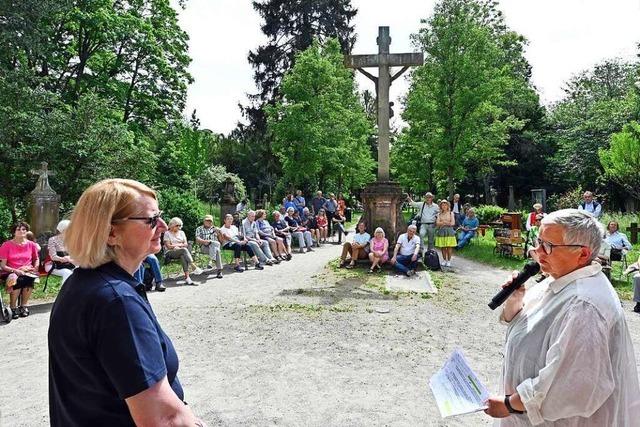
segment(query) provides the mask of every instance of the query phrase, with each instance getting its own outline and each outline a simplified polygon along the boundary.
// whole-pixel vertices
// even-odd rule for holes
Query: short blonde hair
[[[374,237],[377,233],[381,232],[384,238],[385,236],[385,232],[382,227],[377,227],[374,232]]]
[[[65,245],[71,257],[81,268],[94,268],[116,259],[115,249],[107,244],[112,222],[119,219],[124,219],[138,213],[138,206],[137,201],[143,194],[158,200],[155,191],[140,182],[126,179],[106,179],[91,186],[83,192],[73,211],[70,224],[64,233]]]

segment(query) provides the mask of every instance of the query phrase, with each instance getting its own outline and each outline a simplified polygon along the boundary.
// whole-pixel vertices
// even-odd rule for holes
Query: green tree
[[[595,189],[604,183],[598,181],[604,173],[598,155],[599,150],[608,148],[611,135],[621,130],[626,123],[639,119],[638,100],[634,85],[638,70],[637,64],[623,62],[616,60],[608,60],[576,76],[569,81],[565,90],[566,97],[552,108],[550,114],[550,131],[557,146],[557,152],[554,159],[555,170],[554,175],[561,187],[570,188],[580,185],[588,189]]]
[[[339,43],[334,38],[324,43],[316,42],[297,57],[295,67],[284,77],[281,88],[284,99],[268,110],[269,126],[274,138],[274,151],[281,161],[283,170],[283,181],[291,186],[301,186],[325,188],[329,186],[338,190],[360,188],[374,179],[372,171],[374,166],[366,140],[372,132],[371,125],[359,101],[352,72],[344,67]]]
[[[522,128],[523,121],[510,114],[505,107],[508,91],[523,86],[523,77],[527,72],[519,58],[513,59],[510,54],[523,41],[522,37],[507,31],[494,3],[476,0],[444,0],[436,5],[433,15],[413,39],[426,53],[425,64],[412,72],[410,90],[406,97],[403,118],[410,125],[405,131],[407,140],[400,147],[413,149],[414,156],[426,162],[426,153],[432,156],[434,181],[443,183],[447,192],[452,196],[456,183],[464,179],[469,165],[475,165],[482,175],[490,174],[495,166],[508,164],[504,152],[511,130]],[[402,170],[399,176],[409,176],[412,171]],[[405,163],[415,168],[417,161]]]
[[[606,176],[620,185],[634,197],[640,200],[640,124],[634,121],[625,125],[621,132],[614,133],[611,137],[610,146],[608,149],[602,148],[599,151],[599,157]]]

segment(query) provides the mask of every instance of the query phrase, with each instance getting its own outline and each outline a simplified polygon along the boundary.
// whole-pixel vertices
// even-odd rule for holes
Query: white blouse
[[[594,264],[574,271],[558,279],[549,278],[527,290],[523,309],[512,319],[507,330],[503,371],[503,382],[505,394],[519,393],[526,410],[522,415],[513,414],[500,420],[500,426],[522,426],[535,425],[568,427],[637,426],[640,422],[640,390],[633,347],[621,304],[615,291],[602,272],[600,264]]]

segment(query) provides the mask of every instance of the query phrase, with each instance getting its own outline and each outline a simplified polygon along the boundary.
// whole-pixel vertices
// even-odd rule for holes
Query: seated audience
[[[618,222],[614,221],[610,221],[607,226],[605,237],[605,241],[610,245],[611,249],[611,261],[622,261],[622,256],[632,249],[632,245],[628,240],[626,235],[618,231],[619,227]]]
[[[190,267],[193,267],[193,274],[199,275],[203,272],[194,262],[191,254],[188,248],[188,242],[185,233],[181,230],[183,223],[180,218],[174,217],[169,222],[168,229],[164,234],[163,240],[165,251],[164,255],[167,260],[179,259],[182,265],[186,283],[192,286],[193,282],[190,276]]]
[[[64,284],[67,279],[72,273],[76,266],[69,255],[64,244],[64,232],[70,223],[70,221],[65,219],[60,221],[56,226],[58,233],[50,238],[49,238],[47,246],[49,257],[52,262],[45,264],[45,270],[52,274],[62,278],[61,282]]]
[[[37,246],[34,242],[29,241],[26,237],[30,227],[26,222],[19,222],[10,228],[13,239],[4,242],[0,247],[0,270],[2,270],[0,277],[6,280],[5,284],[8,295],[9,293],[10,305],[13,319],[20,317],[26,317],[29,315],[28,302],[33,290],[35,280],[38,276],[39,258]],[[21,306],[17,307],[18,296],[21,296]]]
[[[291,244],[292,238],[290,228],[287,222],[282,214],[278,211],[273,211],[273,221],[271,225],[273,226],[276,236],[282,238],[286,246],[287,250],[287,259],[290,260],[291,258]]]
[[[379,226],[374,232],[374,236],[370,242],[370,247],[369,258],[371,262],[369,273],[373,273],[377,268],[377,272],[381,270],[381,265],[385,263],[389,259],[388,254],[388,249],[389,243],[385,236],[384,230]]]
[[[247,211],[247,216],[242,224],[242,233],[253,251],[261,262],[269,266],[273,265],[275,261],[270,250],[269,242],[260,238],[258,227],[255,221],[256,214],[254,210]]]
[[[154,279],[155,285],[155,290],[159,292],[163,292],[167,289],[163,284],[163,276],[162,276],[160,264],[158,258],[153,254],[149,254],[143,261],[134,276],[138,281],[140,283],[144,283],[145,265],[143,264],[148,264]],[[153,290],[152,285],[147,286],[147,291]]]
[[[353,268],[357,259],[367,259],[367,249],[371,236],[366,231],[366,223],[362,221],[357,224],[357,231],[353,238],[353,242],[345,242],[342,251],[340,267]],[[350,258],[347,259],[348,254]]]
[[[302,221],[302,225],[307,228],[310,232],[312,236],[312,240],[316,242],[316,246],[319,247],[320,245],[320,235],[316,217],[310,212],[308,208],[305,207],[301,216]]]
[[[475,215],[475,211],[473,208],[469,208],[466,213],[465,219],[463,220],[460,228],[461,234],[459,240],[457,244],[456,249],[461,249],[468,244],[468,243],[475,235],[479,226],[479,220]]]
[[[416,235],[417,227],[414,225],[408,225],[407,232],[400,235],[394,249],[393,257],[391,258],[390,262],[399,272],[408,276],[415,274],[415,270],[417,267],[418,258],[420,251],[420,238]]]
[[[338,234],[338,243],[341,243],[342,237],[342,235],[346,235],[349,233],[345,229],[344,225],[346,220],[343,214],[342,216],[338,211],[336,211],[332,219],[333,225],[333,231]]]
[[[196,228],[195,233],[195,239],[200,248],[201,253],[208,255],[210,259],[207,269],[212,269],[211,261],[215,261],[216,265],[216,278],[222,278],[222,269],[223,269],[221,253],[221,245],[217,238],[219,230],[218,228],[213,226],[213,217],[210,215],[205,215],[202,225]]]
[[[285,216],[285,220],[289,226],[289,230],[291,233],[298,241],[300,249],[300,253],[304,253],[306,245],[306,251],[312,252],[313,243],[311,233],[305,228],[301,226],[300,221],[295,208],[291,207],[287,209],[287,215]]]
[[[269,223],[266,218],[266,211],[261,209],[261,210],[256,211],[256,223],[258,227],[258,231],[260,238],[268,242],[271,248],[272,254],[275,254],[275,259],[278,263],[284,260],[289,260],[287,248],[283,238],[276,236],[274,228]]]
[[[240,261],[241,252],[244,251],[249,255],[254,263],[256,269],[260,270],[264,269],[245,238],[241,236],[239,230],[233,223],[234,217],[228,213],[224,220],[224,224],[220,227],[218,236],[223,248],[234,250],[234,261],[235,265],[234,270],[237,272],[241,272],[245,271],[240,266]]]
[[[316,217],[316,224],[318,228],[319,239],[320,237],[319,243],[326,243],[327,238],[328,234],[328,220],[325,213],[324,209],[320,209]]]

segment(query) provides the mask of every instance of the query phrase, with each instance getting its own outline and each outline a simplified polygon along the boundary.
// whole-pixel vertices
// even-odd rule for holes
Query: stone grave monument
[[[220,212],[221,218],[219,219],[221,226],[224,221],[225,214],[234,214],[236,209],[237,202],[234,195],[235,193],[235,185],[230,177],[227,177],[224,184],[224,191],[220,205]]]
[[[38,179],[35,188],[28,196],[28,221],[37,240],[41,243],[45,241],[52,235],[56,233],[56,227],[59,220],[59,211],[60,197],[50,186],[48,177],[56,174],[48,169],[48,162],[41,162],[41,168],[38,170],[31,170],[32,175],[38,175]]]
[[[368,185],[362,192],[362,199],[364,210],[363,217],[371,234],[376,227],[383,227],[390,242],[395,242],[398,235],[405,231],[406,224],[402,215],[401,207],[406,198],[399,183],[390,182],[389,167],[389,143],[390,139],[389,124],[390,111],[389,90],[392,82],[413,65],[422,65],[424,61],[423,53],[409,53],[391,54],[389,47],[391,42],[389,27],[381,26],[377,40],[379,48],[378,54],[360,55],[349,55],[345,57],[345,67],[356,69],[376,84],[377,102],[378,146],[378,168],[377,181]],[[377,67],[379,72],[377,78],[363,69],[370,67]],[[403,67],[395,75],[390,75],[390,67]]]

